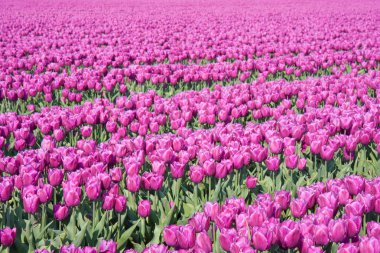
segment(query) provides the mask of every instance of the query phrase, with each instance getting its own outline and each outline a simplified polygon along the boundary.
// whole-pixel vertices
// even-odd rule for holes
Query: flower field
[[[251,253],[259,252],[306,253],[332,252],[345,253],[380,253],[380,1],[357,1],[243,0],[223,1],[148,0],[40,1],[5,0],[0,3],[0,252],[57,253],[208,253],[212,252]]]

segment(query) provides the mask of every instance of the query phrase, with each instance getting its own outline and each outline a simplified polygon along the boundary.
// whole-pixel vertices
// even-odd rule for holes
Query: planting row
[[[319,76],[324,75],[341,75],[352,71],[354,74],[367,72],[371,70],[378,69],[380,57],[379,51],[337,52],[332,54],[285,57],[273,59],[262,59],[243,61],[216,63],[204,65],[184,65],[180,64],[147,66],[130,66],[126,68],[119,68],[109,69],[105,66],[101,67],[82,69],[70,73],[66,71],[60,72],[49,71],[38,74],[31,74],[23,72],[20,74],[0,73],[0,98],[11,104],[20,103],[15,107],[7,108],[18,110],[19,105],[26,106],[25,102],[38,104],[43,101],[57,105],[72,102],[76,103],[103,95],[111,99],[127,93],[129,89],[138,90],[156,89],[163,96],[169,96],[177,92],[190,89],[200,89],[206,87],[213,87],[216,83],[227,84],[239,82],[250,82],[257,78],[258,82],[279,78],[294,79],[304,79],[309,75]],[[156,86],[160,84],[165,86]]]
[[[29,148],[35,148],[41,145],[42,137],[51,135],[56,141],[65,145],[73,146],[79,137],[95,139],[99,142],[111,138],[116,140],[129,136],[153,134],[157,133],[174,132],[184,127],[190,128],[209,127],[218,123],[239,122],[244,124],[249,121],[262,122],[272,120],[282,123],[280,130],[282,138],[307,132],[310,128],[309,123],[315,124],[313,117],[317,108],[325,106],[327,108],[319,112],[336,114],[336,119],[323,119],[326,124],[329,120],[332,125],[329,129],[334,133],[338,133],[342,130],[350,128],[353,120],[349,118],[359,113],[356,117],[366,117],[366,123],[373,122],[375,128],[377,121],[379,72],[373,71],[367,74],[358,76],[346,75],[339,77],[331,77],[311,78],[301,81],[288,82],[282,81],[237,85],[229,87],[216,87],[214,91],[207,89],[200,91],[182,92],[170,98],[162,98],[152,91],[134,94],[129,97],[117,97],[115,104],[103,99],[96,99],[92,102],[87,102],[80,106],[68,107],[43,107],[40,112],[33,112],[34,105],[27,106],[31,111],[29,115],[19,115],[15,113],[6,113],[0,114],[0,146],[6,155]],[[296,127],[282,122],[293,116],[309,118],[308,122],[296,122]],[[298,131],[298,134],[291,134],[290,131]],[[303,136],[298,136],[299,141]]]
[[[254,200],[244,200],[244,198],[229,198],[222,204],[215,202],[207,202],[200,212],[196,212],[190,219],[183,221],[183,225],[167,225],[162,230],[154,231],[159,233],[157,242],[153,239],[150,246],[143,250],[144,246],[135,246],[135,250],[127,250],[123,252],[137,252],[137,250],[144,252],[220,252],[225,251],[235,253],[239,252],[274,251],[279,252],[286,249],[297,249],[301,252],[349,252],[376,253],[380,244],[380,225],[379,221],[380,205],[380,178],[368,179],[354,175],[339,179],[334,179],[298,188],[296,197],[290,192],[282,190],[272,193],[259,193]],[[113,241],[98,240],[99,251],[94,246],[81,248],[74,244],[70,245],[59,246],[61,252],[101,252],[121,252],[122,247]],[[140,217],[132,228],[139,226],[139,233],[145,233],[146,226],[153,214],[149,201],[144,200],[139,203],[138,213]],[[1,232],[1,242],[3,246],[11,246],[16,240],[16,229],[5,228]],[[58,220],[65,220],[69,214],[54,208],[54,217]],[[36,252],[47,252],[57,247],[53,245],[46,245]],[[172,203],[170,213],[176,212],[176,205]]]

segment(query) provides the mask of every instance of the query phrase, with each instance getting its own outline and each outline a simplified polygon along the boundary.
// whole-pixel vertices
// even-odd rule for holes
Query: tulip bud
[[[16,237],[16,228],[12,228],[6,227],[0,230],[0,244],[4,246],[9,247],[13,245]]]
[[[145,218],[149,216],[151,212],[151,205],[149,201],[150,200],[141,200],[138,205],[138,215],[141,217]]]
[[[117,244],[113,240],[105,241],[107,240],[102,240],[99,247],[99,253],[116,253],[117,251]]]
[[[56,204],[53,206],[54,218],[59,221],[63,220],[67,218],[69,214],[69,208],[66,206],[58,204]]]
[[[246,180],[246,185],[248,189],[254,189],[256,186],[257,182],[257,178],[250,176],[248,176]]]

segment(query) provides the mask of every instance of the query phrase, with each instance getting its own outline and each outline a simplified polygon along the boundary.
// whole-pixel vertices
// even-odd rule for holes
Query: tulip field
[[[353,1],[249,0],[194,1],[176,0],[65,0],[2,0],[0,7],[0,253],[204,253],[217,252],[245,253],[266,252],[293,253],[380,253],[380,1],[372,0]]]

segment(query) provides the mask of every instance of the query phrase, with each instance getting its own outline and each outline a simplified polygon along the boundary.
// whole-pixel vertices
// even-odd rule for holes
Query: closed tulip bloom
[[[127,250],[126,250],[122,253],[137,253],[139,252],[133,249],[129,249]]]
[[[174,162],[170,164],[170,168],[171,172],[173,178],[182,178],[184,176],[185,170],[185,166],[187,165],[178,162]]]
[[[61,169],[50,169],[48,172],[48,180],[50,184],[54,187],[61,185],[61,184],[63,180],[64,175],[64,171]]]
[[[329,231],[329,237],[332,242],[342,242],[346,239],[347,235],[347,223],[346,221],[342,219],[337,219],[339,220],[331,220],[328,225]]]
[[[287,220],[282,223],[279,229],[279,234],[281,245],[284,248],[293,248],[297,246],[299,242],[301,236],[301,232],[300,231],[299,226],[296,222],[289,220]]]
[[[293,199],[290,203],[290,209],[292,213],[292,214],[295,218],[299,218],[303,217],[306,213],[307,209],[307,203],[302,199]]]
[[[40,202],[38,196],[35,194],[27,194],[27,195],[22,197],[23,201],[23,206],[26,213],[28,213],[32,214],[36,213],[39,207]]]
[[[189,173],[191,181],[195,183],[199,183],[203,181],[204,177],[204,172],[202,167],[198,166],[194,166],[190,167],[190,173]]]
[[[364,179],[360,176],[352,175],[344,178],[344,183],[347,189],[351,195],[356,195],[363,191],[364,189]]]
[[[126,209],[126,205],[127,199],[125,196],[121,195],[120,195],[115,198],[115,204],[114,206],[115,212],[119,213],[123,213]]]
[[[182,249],[189,249],[195,246],[196,236],[195,229],[190,225],[183,225],[185,226],[180,226],[178,230],[176,231],[176,235],[178,242],[178,247]]]
[[[67,218],[69,214],[69,208],[66,206],[58,204],[55,204],[53,207],[54,218],[59,221],[61,221]]]
[[[304,170],[306,167],[307,161],[308,160],[304,158],[300,158],[298,162],[298,166],[297,166],[299,170]]]
[[[14,185],[12,181],[10,180],[2,180],[4,181],[0,182],[0,200],[1,202],[5,202],[11,199],[13,190],[14,190]]]
[[[16,234],[16,228],[12,228],[6,227],[0,230],[0,244],[6,247],[9,247],[13,245],[15,240]]]
[[[97,253],[98,252],[96,248],[95,247],[85,246],[83,249],[83,253]]]
[[[60,249],[60,253],[76,253],[80,252],[80,248],[78,248],[73,244],[72,244],[68,246],[67,245],[63,245]]]
[[[337,253],[359,253],[359,248],[356,244],[352,243],[347,243],[343,244],[340,244],[338,248]]]
[[[141,182],[141,176],[139,175],[130,175],[132,176],[127,176],[126,185],[127,183],[127,189],[131,192],[135,192],[139,191]]]
[[[317,200],[319,206],[322,207],[328,207],[334,210],[338,207],[338,200],[335,195],[331,192],[326,192],[326,193],[319,195],[318,199]]]
[[[117,251],[117,244],[113,240],[105,241],[107,240],[102,240],[99,247],[99,253],[116,253]]]
[[[298,156],[296,155],[293,155],[285,157],[285,163],[287,167],[287,168],[292,169],[293,169],[297,168],[298,162]]]
[[[335,152],[333,148],[327,145],[323,145],[321,149],[321,153],[320,154],[322,159],[326,161],[332,160],[334,156]]]
[[[114,209],[115,203],[115,196],[111,193],[109,192],[103,195],[102,209],[103,208],[105,210],[110,210]]]
[[[248,176],[246,180],[246,185],[248,189],[254,189],[256,186],[257,182],[257,178],[250,176]]]
[[[49,184],[42,184],[37,191],[37,195],[39,198],[40,203],[44,204],[45,203],[49,202],[52,198],[53,191],[53,187]]]
[[[207,232],[204,231],[197,234],[196,240],[194,248],[195,248],[196,252],[203,253],[211,253],[212,251],[212,243],[211,239],[207,233]]]
[[[315,140],[311,142],[310,146],[310,150],[312,154],[320,154],[322,147],[322,142],[319,140]]]
[[[375,198],[374,196],[370,194],[361,193],[357,195],[356,200],[363,204],[365,213],[367,213],[372,212],[374,208]]]
[[[62,160],[64,169],[68,171],[72,171],[76,169],[77,168],[78,160],[77,156],[74,154],[69,154],[71,155],[63,156]]]
[[[379,251],[380,245],[379,240],[373,237],[363,237],[360,239],[359,248],[359,252],[362,253],[378,253]]]
[[[198,233],[204,231],[208,231],[210,224],[210,218],[206,216],[203,212],[199,212],[195,214],[194,214],[192,218],[189,219],[188,224],[194,227],[194,228],[197,234]]]
[[[206,202],[204,206],[204,211],[207,216],[211,218],[211,220],[215,220],[215,219],[219,213],[221,209],[220,205],[217,203]]]
[[[366,232],[367,230],[367,235],[370,237],[374,237],[378,239],[380,239],[380,223],[374,222],[375,221],[371,221],[367,223]],[[359,218],[361,218],[360,216]]]
[[[167,246],[166,246],[162,244],[156,245],[158,244],[152,244],[147,248],[146,248],[141,252],[144,253],[167,253],[169,252]]]
[[[343,216],[347,223],[347,234],[349,238],[350,238],[354,237],[358,235],[361,229],[362,225],[362,217],[359,216],[345,217],[345,215]],[[368,224],[370,223],[367,223],[367,235],[368,233]],[[379,231],[380,233],[380,230]]]
[[[349,216],[362,216],[365,210],[364,208],[365,208],[363,204],[361,202],[357,201],[351,201],[350,203],[346,204],[345,209],[345,214],[347,214]]]
[[[149,216],[151,211],[151,205],[149,201],[150,200],[141,200],[138,205],[138,215],[141,217],[145,218]]]
[[[268,218],[264,208],[254,205],[249,207],[248,212],[249,216],[249,220],[248,221],[250,226],[261,226]]]
[[[327,226],[323,224],[319,224],[321,225],[315,225],[313,228],[313,238],[314,242],[318,245],[327,245],[325,244],[329,243],[329,231]]]
[[[276,191],[275,194],[274,198],[275,202],[279,204],[281,208],[282,209],[284,210],[288,208],[290,204],[291,197],[290,192],[282,190],[280,191]]]
[[[121,181],[122,179],[122,172],[121,168],[117,167],[112,169],[111,168],[110,173],[111,179],[112,181],[117,183]]]
[[[64,196],[65,204],[69,207],[79,206],[81,199],[81,189],[80,187],[70,186],[68,187],[63,187]]]
[[[85,126],[80,129],[81,131],[82,136],[85,138],[87,138],[91,136],[92,134],[92,130],[93,130],[91,126]]]
[[[235,241],[231,244],[230,251],[231,253],[250,252],[254,253],[255,251],[250,247],[250,243],[247,237],[243,236],[242,237],[238,237],[236,241]]]
[[[94,177],[89,180],[88,180],[86,184],[85,189],[87,196],[90,200],[94,200],[98,199],[102,191],[100,178]]]
[[[178,245],[176,233],[176,231],[180,228],[176,225],[169,225],[164,228],[163,235],[164,240],[167,245],[173,247],[177,247]]]
[[[261,227],[253,230],[251,239],[255,249],[262,251],[269,250],[271,246],[272,238],[272,233],[265,227]]]
[[[274,154],[280,154],[282,152],[283,148],[283,142],[281,139],[277,138],[274,138],[276,139],[272,139],[269,144],[270,152]]]
[[[223,250],[227,251],[231,251],[230,250],[232,244],[236,239],[238,235],[235,229],[222,229],[219,238],[219,242]]]

